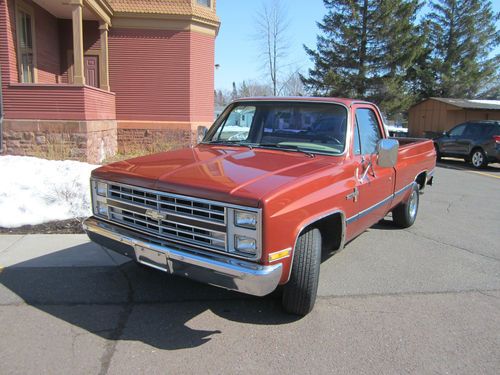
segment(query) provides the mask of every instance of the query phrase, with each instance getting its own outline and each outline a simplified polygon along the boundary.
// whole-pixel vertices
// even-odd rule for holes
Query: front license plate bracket
[[[166,254],[158,251],[153,250],[140,246],[135,247],[136,260],[140,263],[160,270],[168,272],[169,270],[167,263],[167,258]]]

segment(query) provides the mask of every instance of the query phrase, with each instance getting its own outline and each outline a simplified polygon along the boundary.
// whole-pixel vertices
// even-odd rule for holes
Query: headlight
[[[236,210],[235,212],[234,219],[234,224],[239,227],[247,228],[252,229],[256,229],[257,223],[257,215],[255,212],[243,211]]]
[[[97,195],[105,197],[107,196],[107,184],[103,182],[98,181],[94,184],[96,184],[95,189]]]
[[[243,236],[239,235],[235,235],[234,246],[236,251],[247,254],[252,255],[256,255],[257,251],[257,246],[256,239]]]
[[[95,214],[107,217],[108,215],[108,208],[106,204],[102,202],[98,201],[96,203],[96,210]]]

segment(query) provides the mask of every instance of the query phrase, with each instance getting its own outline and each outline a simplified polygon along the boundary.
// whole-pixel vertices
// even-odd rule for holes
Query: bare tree
[[[282,84],[279,93],[286,96],[303,96],[306,90],[301,78],[299,70],[291,72]]]
[[[261,56],[263,59],[263,67],[269,76],[273,89],[273,94],[275,97],[278,93],[278,86],[280,70],[282,66],[281,60],[287,56],[288,46],[287,32],[289,27],[288,16],[285,8],[281,0],[271,0],[273,1],[263,3],[262,8],[257,14],[256,25],[256,32],[255,39],[259,42],[261,49]]]

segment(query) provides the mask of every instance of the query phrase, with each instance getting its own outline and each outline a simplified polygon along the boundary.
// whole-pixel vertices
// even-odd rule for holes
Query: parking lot
[[[500,367],[500,169],[498,164],[481,171],[471,170],[462,162],[447,160],[436,169],[434,186],[427,188],[421,199],[417,223],[407,230],[394,229],[388,219],[371,228],[322,264],[318,303],[313,312],[301,319],[282,313],[277,294],[257,299],[145,269],[89,243],[85,235],[57,235],[0,236],[0,374],[46,373],[53,374],[194,373],[228,374],[241,373],[373,373],[394,374],[409,373],[498,374]]]

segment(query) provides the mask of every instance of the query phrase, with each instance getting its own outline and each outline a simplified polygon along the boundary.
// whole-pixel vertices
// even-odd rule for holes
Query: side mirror
[[[198,126],[197,131],[197,143],[198,143],[202,142],[204,138],[208,131],[207,127],[203,126]]]
[[[449,132],[447,131],[443,131],[443,135],[447,137],[449,137]]]
[[[377,144],[377,153],[378,157],[377,160],[377,164],[381,167],[393,167],[396,165],[398,154],[399,142],[394,139],[381,139]]]

